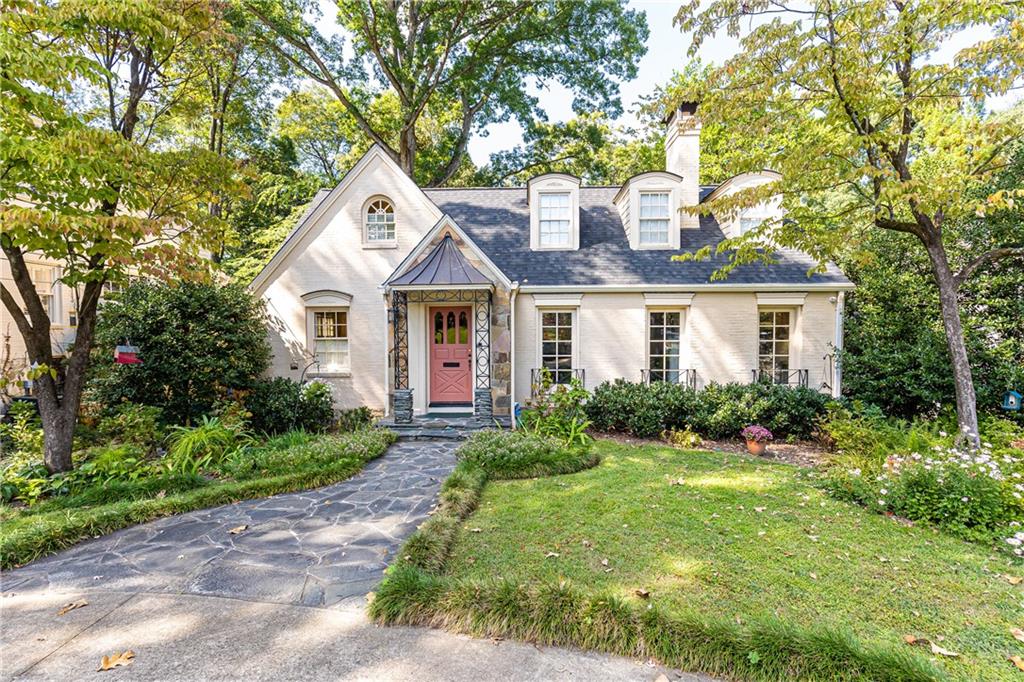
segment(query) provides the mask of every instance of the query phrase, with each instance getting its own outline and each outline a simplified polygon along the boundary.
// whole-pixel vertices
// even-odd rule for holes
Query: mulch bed
[[[809,468],[815,467],[822,463],[830,454],[829,450],[814,442],[800,442],[791,444],[780,442],[770,444],[760,459],[787,463]],[[716,451],[748,454],[745,442],[738,440],[729,440],[717,441],[704,439],[702,447],[682,449],[690,449]],[[644,439],[626,435],[613,433],[604,433],[600,436],[625,444],[638,445],[652,444],[671,445],[664,441],[656,439]]]

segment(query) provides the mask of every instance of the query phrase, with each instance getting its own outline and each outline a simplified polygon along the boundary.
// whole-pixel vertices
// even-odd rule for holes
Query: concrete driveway
[[[0,677],[7,679],[73,679],[95,672],[103,656],[130,650],[136,655],[129,665],[102,674],[118,680],[307,679],[380,680],[653,680],[663,673],[670,679],[705,680],[622,658],[514,642],[479,640],[430,629],[376,627],[364,616],[365,596],[378,583],[389,560],[434,504],[441,480],[455,466],[454,447],[448,442],[399,442],[352,479],[324,488],[169,517],[121,531],[0,575]],[[81,600],[88,604],[58,616],[61,606]]]

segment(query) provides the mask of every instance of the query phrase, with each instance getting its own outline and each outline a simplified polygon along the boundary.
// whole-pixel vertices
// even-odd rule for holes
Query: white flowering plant
[[[920,428],[913,440],[915,447],[895,450],[881,458],[875,452],[868,456],[843,453],[834,457],[828,469],[825,484],[833,495],[862,504],[876,511],[934,524],[967,539],[983,541],[1007,540],[1002,546],[1024,557],[1024,543],[1011,542],[1024,523],[1024,452],[1013,445],[1021,436],[1019,429],[1009,428],[1000,420],[987,439],[986,429],[982,428],[983,444],[977,451],[957,444],[954,433],[940,431],[933,443],[922,443]]]

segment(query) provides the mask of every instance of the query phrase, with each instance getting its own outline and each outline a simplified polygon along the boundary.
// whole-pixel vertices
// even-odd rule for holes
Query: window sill
[[[351,377],[351,371],[347,370],[341,370],[337,371],[324,371],[306,374],[310,379],[322,378],[347,378]]]
[[[377,242],[363,242],[363,249],[397,249],[398,245],[397,241],[379,241]]]

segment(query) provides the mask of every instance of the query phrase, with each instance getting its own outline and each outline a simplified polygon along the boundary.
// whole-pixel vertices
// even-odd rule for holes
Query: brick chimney
[[[701,124],[697,114],[698,102],[683,102],[664,119],[667,126],[665,140],[666,171],[680,175],[682,179],[680,189],[681,206],[694,206],[699,203],[700,137]],[[699,228],[699,216],[682,213],[680,217],[680,227],[685,228]]]

